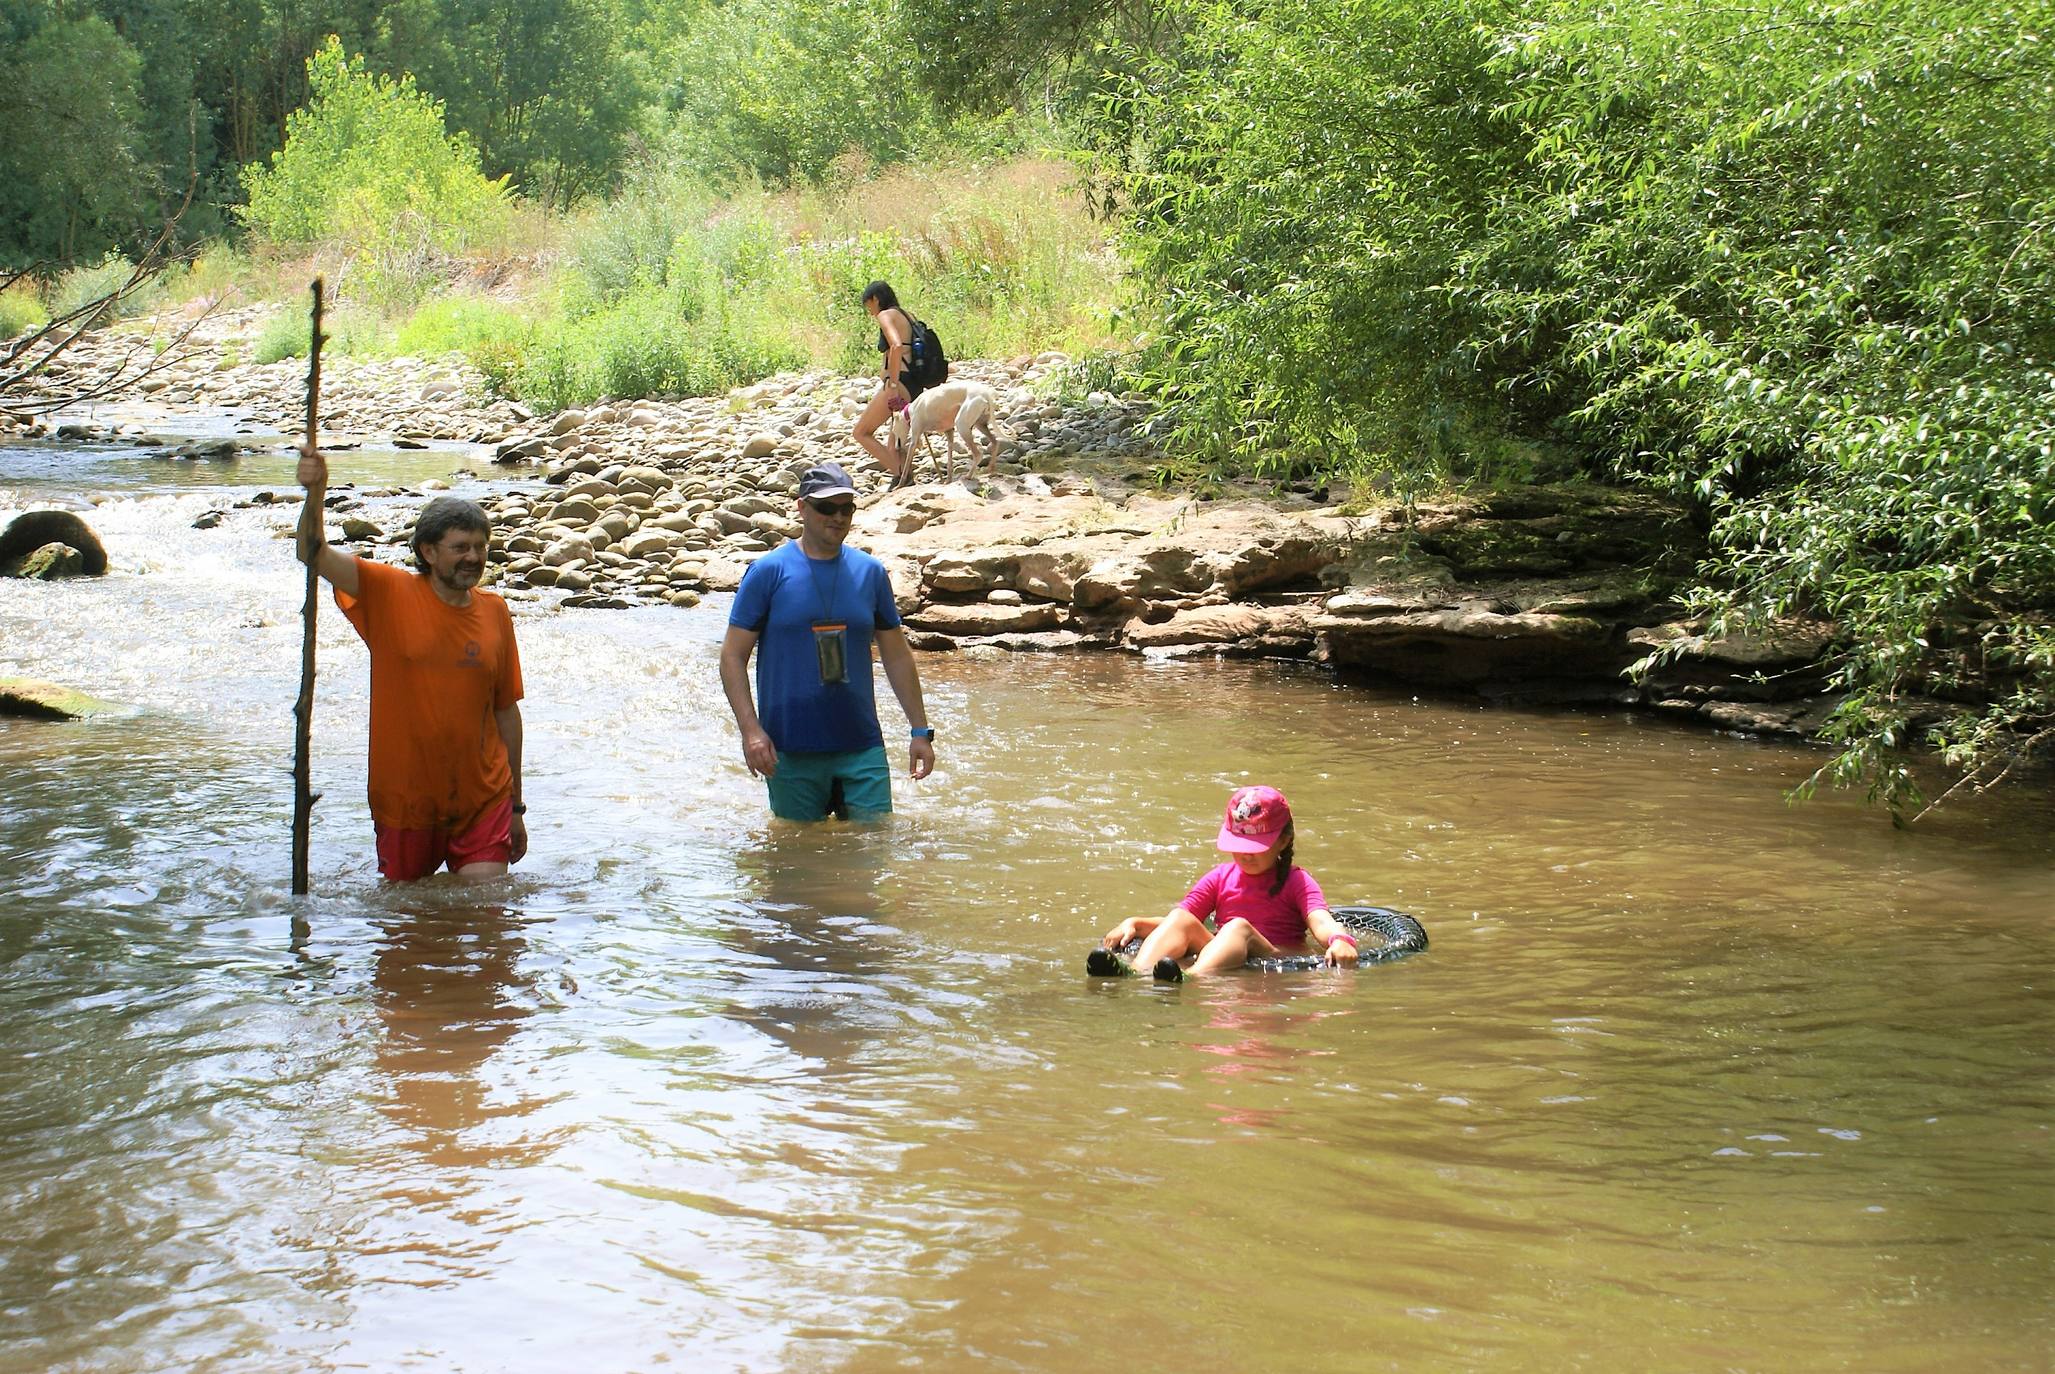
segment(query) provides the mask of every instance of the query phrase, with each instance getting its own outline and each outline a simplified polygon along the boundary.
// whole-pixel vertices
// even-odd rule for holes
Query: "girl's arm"
[[[1353,967],[1359,960],[1354,936],[1324,907],[1317,907],[1307,912],[1308,929],[1315,941],[1324,948],[1327,962],[1331,965]]]
[[[1184,910],[1181,904],[1172,908],[1162,918],[1134,917],[1126,919],[1107,933],[1102,941],[1107,948],[1117,948],[1135,939],[1144,939],[1165,921],[1174,917]]]

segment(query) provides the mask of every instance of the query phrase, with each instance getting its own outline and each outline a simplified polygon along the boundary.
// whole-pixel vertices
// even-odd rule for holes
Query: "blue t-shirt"
[[[845,545],[834,560],[811,560],[796,538],[754,562],[744,573],[731,609],[729,624],[760,634],[756,655],[757,708],[761,725],[782,752],[845,752],[877,747],[883,743],[876,712],[871,648],[875,630],[901,626],[888,575],[879,560]],[[845,682],[822,683],[813,627],[818,620],[846,625]]]

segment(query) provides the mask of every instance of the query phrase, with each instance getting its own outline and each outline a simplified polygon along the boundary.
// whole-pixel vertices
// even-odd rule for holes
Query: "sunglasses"
[[[852,517],[856,506],[855,501],[830,501],[808,500],[807,504],[820,516],[838,519]]]

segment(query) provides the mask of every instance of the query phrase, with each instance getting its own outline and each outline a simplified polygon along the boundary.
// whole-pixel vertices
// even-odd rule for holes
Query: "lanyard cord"
[[[834,560],[817,560],[805,557],[820,609],[819,621],[825,622],[830,619],[834,594],[838,591],[840,573],[842,569],[842,557],[839,549]],[[834,565],[827,594],[822,594],[816,566],[818,561],[831,561]]]

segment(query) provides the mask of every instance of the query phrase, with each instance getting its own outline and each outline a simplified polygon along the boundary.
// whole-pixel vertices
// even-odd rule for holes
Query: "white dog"
[[[978,382],[949,381],[923,391],[907,409],[893,416],[892,430],[904,460],[904,471],[909,472],[916,449],[924,448],[931,435],[945,435],[947,479],[954,480],[955,442],[960,437],[968,449],[969,475],[974,476],[980,460],[987,463],[989,476],[997,476],[998,438],[992,426],[998,398],[992,388]],[[981,449],[977,435],[982,432],[986,445]]]

